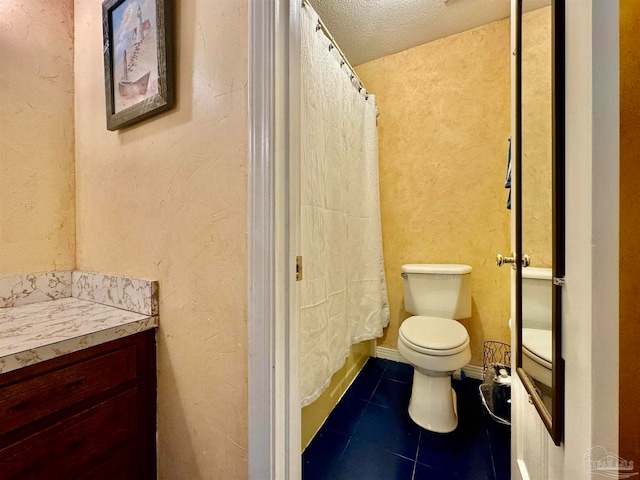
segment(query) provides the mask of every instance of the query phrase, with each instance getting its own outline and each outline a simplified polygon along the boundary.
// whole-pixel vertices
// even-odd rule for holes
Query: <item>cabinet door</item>
[[[75,415],[23,439],[0,451],[0,479],[65,479],[76,478],[83,472],[91,468],[113,454],[138,436],[137,402],[138,400],[137,389],[135,387]]]
[[[131,445],[120,450],[100,464],[96,466],[92,469],[81,474],[77,480],[144,480],[152,478],[149,472],[146,471],[146,466],[141,463],[141,453],[137,445]]]

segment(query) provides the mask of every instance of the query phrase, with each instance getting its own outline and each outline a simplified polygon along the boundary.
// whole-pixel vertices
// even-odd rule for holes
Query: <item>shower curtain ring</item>
[[[322,28],[320,23],[319,22],[316,26],[315,30],[316,32],[320,30],[322,29],[320,28]]]
[[[330,51],[334,48],[333,44],[329,44],[329,51]]]

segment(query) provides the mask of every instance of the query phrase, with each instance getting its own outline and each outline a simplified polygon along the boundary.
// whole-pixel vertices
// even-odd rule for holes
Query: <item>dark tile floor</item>
[[[407,411],[411,390],[413,370],[409,365],[375,358],[371,358],[303,454],[303,480],[420,480],[465,479],[508,480],[510,476],[510,427],[495,423],[482,407],[478,391],[479,381],[470,379],[452,381],[458,397],[459,427],[451,434],[436,434],[420,428],[410,420]]]

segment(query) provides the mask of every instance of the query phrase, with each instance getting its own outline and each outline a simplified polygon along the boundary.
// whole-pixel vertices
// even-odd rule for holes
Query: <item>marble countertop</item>
[[[91,290],[91,298],[67,297],[0,308],[0,373],[4,373],[43,361],[87,348],[153,328],[158,327],[157,302],[157,285],[149,282],[150,290],[154,293],[149,297],[140,296],[141,309],[137,307],[136,299],[130,295],[117,296],[112,293],[122,291],[118,285],[110,290],[104,289],[105,295],[99,297],[100,290],[96,287]],[[107,277],[111,285],[115,285],[114,277]],[[128,310],[114,305],[129,307],[135,307]],[[82,279],[86,280],[87,274],[83,274]],[[97,278],[102,282],[102,276]]]

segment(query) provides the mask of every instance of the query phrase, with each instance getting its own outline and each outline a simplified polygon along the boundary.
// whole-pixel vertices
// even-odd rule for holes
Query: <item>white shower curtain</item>
[[[318,15],[306,4],[302,11],[302,154],[301,191],[302,253],[304,261],[304,275],[301,287],[301,354],[300,383],[302,407],[312,403],[328,387],[332,375],[343,365],[352,344],[381,336],[390,319],[382,255],[375,97],[359,90],[347,66],[342,64],[340,55],[322,31],[317,31]]]

